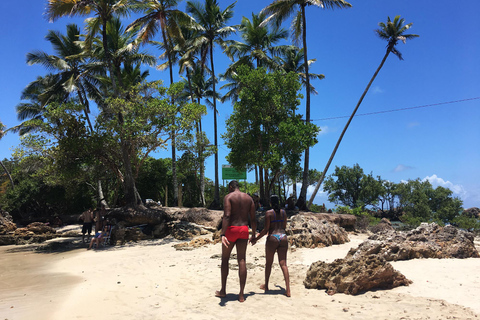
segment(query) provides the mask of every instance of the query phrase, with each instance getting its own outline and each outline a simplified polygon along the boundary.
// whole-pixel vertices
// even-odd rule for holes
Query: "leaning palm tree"
[[[351,7],[351,4],[343,0],[276,0],[261,11],[271,15],[266,19],[266,23],[271,20],[277,23],[278,25],[291,16],[294,15],[291,26],[293,31],[292,36],[295,42],[299,42],[300,36],[303,43],[306,86],[306,114],[305,112],[306,122],[310,122],[310,80],[307,55],[306,24],[306,6],[317,6],[325,9],[346,8]],[[305,151],[304,168],[302,186],[300,195],[305,199],[308,185],[309,157],[309,147]]]
[[[392,53],[397,56],[400,60],[403,60],[402,55],[396,47],[399,40],[406,44],[406,40],[410,40],[420,36],[415,34],[404,34],[411,27],[413,23],[405,24],[405,19],[396,16],[392,22],[389,16],[386,24],[382,22],[378,23],[380,28],[375,30],[376,34],[382,39],[388,41],[386,52],[380,64],[366,87],[349,119],[346,124],[326,165],[320,177],[313,193],[308,203],[308,207],[311,205],[326,174],[347,129],[369,89],[385,62],[390,53]]]
[[[194,1],[188,1],[186,5],[187,12],[193,16],[198,24],[196,28],[199,34],[199,41],[202,47],[202,62],[205,61],[206,55],[209,54],[211,66],[212,78],[213,103],[214,115],[214,126],[215,164],[215,183],[214,200],[211,207],[220,207],[219,184],[219,172],[218,149],[217,124],[216,91],[216,81],[214,65],[213,52],[215,43],[221,44],[227,36],[235,32],[235,28],[231,26],[227,26],[228,21],[233,17],[233,8],[235,3],[228,6],[225,10],[221,10],[216,0],[205,0],[204,4]]]
[[[1,160],[0,158],[0,165],[3,169],[5,173],[8,177],[11,183],[13,190],[15,187],[15,185],[13,180],[9,172]],[[0,140],[2,139],[5,134],[5,128],[6,128],[4,124],[0,121]]]

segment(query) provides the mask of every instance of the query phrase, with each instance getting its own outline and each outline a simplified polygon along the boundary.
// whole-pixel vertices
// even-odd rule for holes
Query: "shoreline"
[[[0,248],[0,263],[5,267],[0,278],[0,310],[7,310],[2,318],[10,320],[35,319],[85,319],[100,316],[104,319],[157,319],[161,318],[178,319],[229,319],[251,319],[252,315],[276,319],[291,317],[296,318],[337,319],[445,319],[454,316],[460,319],[480,318],[480,259],[418,259],[391,263],[395,268],[414,281],[413,285],[387,290],[377,290],[354,296],[341,294],[327,295],[324,290],[304,289],[303,280],[311,262],[320,260],[331,262],[337,258],[343,258],[350,248],[358,245],[367,236],[350,234],[351,241],[345,244],[315,249],[289,249],[288,260],[291,282],[292,298],[283,296],[285,285],[277,260],[275,260],[270,283],[271,291],[265,294],[259,287],[263,282],[265,257],[263,241],[247,248],[247,261],[248,275],[245,291],[247,300],[242,304],[237,301],[238,277],[235,260],[231,260],[227,288],[227,297],[222,300],[213,296],[220,286],[220,260],[221,244],[209,245],[189,251],[178,251],[171,245],[183,242],[170,238],[142,242],[92,251],[81,249],[59,253],[41,253],[25,251],[8,252],[9,248]]]

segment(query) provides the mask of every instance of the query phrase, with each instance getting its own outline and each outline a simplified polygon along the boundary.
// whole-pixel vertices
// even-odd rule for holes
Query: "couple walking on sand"
[[[239,270],[240,286],[239,301],[244,303],[244,290],[247,274],[246,262],[245,260],[248,241],[253,245],[262,237],[268,233],[266,244],[266,252],[265,283],[259,287],[263,290],[268,291],[268,284],[275,253],[277,251],[279,261],[285,280],[286,285],[285,292],[286,296],[291,297],[288,267],[286,261],[288,246],[288,241],[285,231],[287,219],[285,211],[280,208],[278,196],[272,196],[271,203],[273,209],[266,212],[264,228],[257,236],[256,231],[255,206],[251,197],[245,193],[240,191],[238,182],[234,180],[228,184],[229,192],[224,199],[224,211],[221,236],[222,244],[221,279],[221,289],[214,294],[218,297],[226,297],[226,284],[229,271],[229,260],[232,249],[236,247]],[[252,236],[249,241],[248,218],[250,218],[252,230]]]

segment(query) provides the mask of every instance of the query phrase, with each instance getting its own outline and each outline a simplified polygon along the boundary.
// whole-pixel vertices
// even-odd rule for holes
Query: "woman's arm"
[[[272,212],[274,211],[271,210],[267,211],[265,216],[264,227],[262,231],[257,235],[256,239],[257,241],[261,238],[266,234],[267,234],[270,228],[270,224],[272,215]]]

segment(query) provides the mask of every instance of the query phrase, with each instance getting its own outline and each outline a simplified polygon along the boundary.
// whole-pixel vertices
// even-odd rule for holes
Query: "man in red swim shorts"
[[[245,259],[249,233],[248,220],[251,220],[252,234],[250,241],[255,240],[256,230],[255,205],[252,198],[247,194],[240,191],[238,181],[233,180],[229,184],[229,192],[224,199],[224,213],[222,223],[222,231],[221,235],[222,243],[221,282],[221,290],[214,293],[218,297],[226,297],[226,284],[229,271],[229,260],[233,247],[236,247],[238,266],[239,264],[240,291],[238,300],[243,303],[244,299],[244,290],[247,274],[246,263]]]

